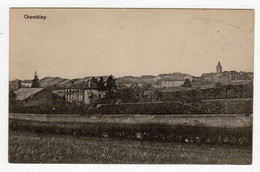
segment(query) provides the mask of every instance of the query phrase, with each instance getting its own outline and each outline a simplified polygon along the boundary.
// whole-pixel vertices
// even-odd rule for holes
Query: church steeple
[[[35,71],[35,73],[34,78],[38,78],[37,73],[37,71]]]
[[[218,64],[216,67],[216,73],[222,73],[222,67],[219,61]]]
[[[40,83],[38,77],[36,70],[35,72],[34,79],[32,81],[32,88],[39,88],[40,87]]]

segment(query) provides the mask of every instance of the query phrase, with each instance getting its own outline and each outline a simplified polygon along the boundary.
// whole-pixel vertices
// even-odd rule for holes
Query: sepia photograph
[[[252,165],[253,138],[254,42],[254,9],[177,9],[130,8],[10,8],[9,53],[9,105],[8,128],[8,163],[26,163],[99,164],[206,164]]]

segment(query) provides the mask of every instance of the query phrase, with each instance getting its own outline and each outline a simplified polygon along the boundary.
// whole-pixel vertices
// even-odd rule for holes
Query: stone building
[[[162,79],[161,81],[160,79],[161,87],[162,88],[169,88],[176,87],[180,87],[184,84],[186,79],[181,79],[175,80],[171,79],[173,80],[169,79]]]
[[[16,105],[24,107],[39,106],[43,105],[54,106],[54,107],[58,105],[63,103],[65,101],[61,97],[55,94],[51,91],[43,88],[21,88],[16,91],[15,92],[16,95],[15,102]]]
[[[105,94],[105,92],[104,90],[100,90],[98,89],[96,84],[91,82],[92,81],[84,81],[76,83],[76,84],[71,81],[66,84],[65,93],[65,99],[66,103],[70,103],[75,104],[78,106],[82,106],[85,105],[90,104],[99,99],[104,98]]]
[[[219,61],[216,67],[216,72],[214,73],[215,72],[210,73],[206,73],[202,74],[201,78],[204,80],[205,80],[210,83],[217,84],[215,83],[219,83],[222,85],[229,85],[234,83],[239,84],[239,83],[243,84],[244,83],[248,83],[252,82],[253,78],[253,73],[251,72],[238,72],[231,70],[233,71],[222,71],[222,66]]]
[[[21,87],[24,88],[31,88],[32,86],[32,80],[22,80],[21,83]]]

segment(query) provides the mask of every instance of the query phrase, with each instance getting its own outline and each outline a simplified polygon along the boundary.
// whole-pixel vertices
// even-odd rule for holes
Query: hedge
[[[220,144],[237,145],[252,146],[252,126],[247,127],[231,128],[210,127],[202,126],[197,126],[173,125],[156,123],[142,124],[133,124],[111,123],[75,123],[53,122],[47,122],[49,123],[42,122],[21,120],[13,119],[9,119],[9,130],[23,130],[33,132],[39,132],[59,134],[67,134],[79,136],[98,137],[125,138],[131,139],[148,140],[153,140],[165,142],[178,142],[189,143],[212,144]]]

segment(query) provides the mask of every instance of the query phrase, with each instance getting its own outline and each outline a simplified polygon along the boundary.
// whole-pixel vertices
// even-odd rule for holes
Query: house
[[[144,81],[141,77],[127,76],[123,77],[119,77],[117,80],[117,85],[121,86],[130,87],[134,87],[138,86],[139,87],[143,87],[143,86],[148,84],[148,83]]]
[[[21,87],[24,88],[31,88],[32,86],[32,80],[22,80],[21,83]]]
[[[185,83],[186,79],[179,79],[175,80],[169,79],[161,79],[160,82],[161,88],[169,88],[176,87],[180,87]]]
[[[220,83],[222,85],[226,85],[230,84],[230,77],[224,74],[219,73],[219,74],[214,75],[213,78],[214,83]]]
[[[67,103],[71,103],[75,104],[79,106],[84,104],[84,88],[86,84],[86,83],[83,79],[81,83],[79,79],[75,79],[73,80],[72,80],[67,83],[66,84],[64,92],[65,94],[65,102]]]
[[[64,90],[67,83],[71,81],[68,79],[62,79],[61,81],[54,85],[57,86],[55,88],[59,90],[59,89],[63,89]]]
[[[46,88],[44,87],[49,87],[54,85],[57,84],[63,80],[62,78],[56,77],[46,77],[42,79],[38,82],[40,82],[40,86]]]
[[[88,83],[84,89],[84,104],[90,104],[99,99],[101,99],[105,97],[105,91],[103,90],[98,90],[97,87],[90,85],[90,82],[88,82]]]
[[[183,80],[190,79],[188,80],[192,81],[193,77],[192,75],[186,74],[185,74],[178,72],[178,73],[162,74],[161,74],[157,76],[152,80],[157,81],[164,79],[175,80]]]
[[[161,87],[160,83],[158,82],[154,83],[156,84],[152,84],[152,88],[156,89],[160,89]]]
[[[9,81],[9,89],[13,90],[17,90],[17,89],[21,88],[21,81],[17,79],[15,80]]]
[[[104,98],[105,94],[105,91],[103,90],[99,90],[97,86],[97,84],[90,82],[92,81],[88,81],[76,82],[78,81],[77,79],[74,83],[73,80],[66,84],[65,93],[65,99],[66,103],[72,103],[77,105],[78,106],[87,105],[85,104],[90,104],[99,99]]]
[[[202,89],[213,88],[215,85],[213,81],[206,80],[202,77],[193,77],[193,79],[191,83],[193,89]]]
[[[64,89],[62,90],[53,90],[52,92],[57,95],[64,99],[65,101],[65,90]]]
[[[19,106],[27,107],[44,105],[55,106],[62,104],[64,101],[61,97],[55,94],[51,91],[43,88],[21,88],[16,91],[15,92],[16,96],[15,100],[15,104]]]
[[[215,73],[203,73],[201,76],[202,79],[207,81],[208,82],[214,82],[214,78],[213,77],[217,74]]]
[[[241,72],[243,71],[238,72],[234,71],[225,71],[222,73],[228,76],[229,76],[230,80],[230,81],[241,80],[248,80],[252,81],[253,79],[253,73],[251,72]]]
[[[151,75],[143,75],[139,78],[148,84],[153,84],[156,82],[154,80],[155,76]]]

